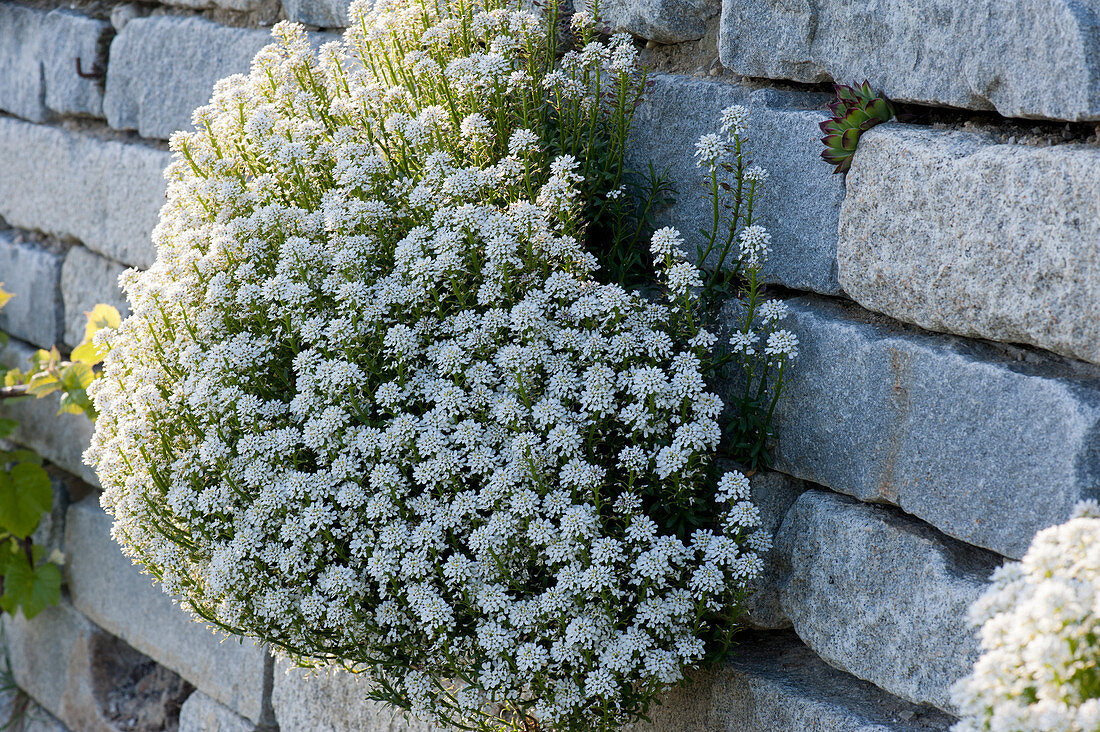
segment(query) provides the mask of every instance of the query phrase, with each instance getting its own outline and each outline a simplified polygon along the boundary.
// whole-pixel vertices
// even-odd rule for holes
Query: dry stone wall
[[[1077,500],[1100,495],[1100,149],[1089,123],[1100,119],[1100,4],[1095,0],[844,0],[607,0],[599,5],[611,29],[632,33],[661,70],[657,75],[637,119],[629,161],[668,169],[679,195],[660,218],[693,237],[706,216],[692,145],[728,103],[743,103],[753,111],[753,157],[771,173],[761,213],[774,238],[770,281],[789,304],[802,353],[776,423],[780,443],[774,471],[754,476],[752,490],[776,539],[736,651],[727,666],[670,695],[647,728],[656,732],[891,732],[947,729],[952,722],[949,687],[972,663],[978,647],[964,615],[995,566],[1022,555],[1035,531],[1064,520]],[[0,0],[0,280],[18,296],[0,317],[0,327],[13,335],[0,360],[18,365],[38,347],[78,342],[83,311],[100,301],[125,306],[115,284],[119,271],[152,263],[150,236],[165,189],[166,140],[208,96],[214,80],[243,70],[268,37],[263,27],[282,16],[320,29],[319,44],[348,22],[344,0],[174,0],[159,5],[106,2],[65,8]],[[253,643],[221,638],[194,623],[119,552],[96,496],[95,477],[80,461],[91,427],[83,417],[56,415],[47,401],[7,406],[23,424],[16,439],[45,455],[55,467],[56,503],[41,540],[66,552],[63,603],[33,619],[3,619],[9,668],[23,695],[0,695],[0,714],[21,713],[32,731],[178,729],[184,732],[335,732],[432,729],[363,701],[356,677],[290,670]],[[888,124],[865,134],[848,176],[835,176],[816,156],[829,83],[865,79],[896,100],[922,104],[928,124]]]

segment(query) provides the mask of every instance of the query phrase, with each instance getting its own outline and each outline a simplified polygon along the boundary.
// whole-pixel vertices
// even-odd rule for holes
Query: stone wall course
[[[97,701],[94,680],[97,674],[99,647],[106,641],[106,634],[73,608],[66,597],[59,605],[47,608],[28,621],[21,612],[13,616],[5,613],[0,621],[4,632],[4,643],[13,679],[17,685],[46,710],[70,728],[82,732],[117,732],[117,728],[104,716]]]
[[[868,505],[828,492],[813,489],[802,494],[791,507],[776,538],[776,551],[783,559],[773,580],[779,585],[780,603],[800,638],[827,662],[901,698],[951,711],[950,685],[969,672],[978,655],[977,633],[966,624],[967,609],[986,589],[986,580],[999,563],[999,557],[951,540],[922,523],[900,514],[896,509]]]
[[[62,254],[23,240],[15,231],[0,231],[0,283],[6,291],[14,295],[0,311],[0,331],[44,348],[49,348],[60,341],[62,308],[60,286]]]
[[[336,669],[311,670],[293,667],[287,660],[276,660],[272,693],[272,705],[280,730],[300,730],[304,732],[444,732],[441,728],[393,711],[381,703],[364,700],[366,688],[361,677]]]
[[[598,3],[599,22],[613,32],[625,32],[641,38],[667,44],[697,40],[703,37],[707,29],[707,21],[719,13],[719,3],[706,0],[603,0]],[[594,0],[577,0],[574,4],[577,10],[595,14],[596,9]]]
[[[237,714],[232,710],[200,691],[195,691],[189,696],[180,709],[178,732],[265,732],[253,722]]]
[[[194,109],[209,102],[215,82],[229,75],[248,72],[253,58],[257,52],[272,41],[269,30],[240,28],[221,25],[198,16],[155,16],[129,20],[111,44],[111,61],[108,71],[104,107],[108,123],[116,129],[135,130],[144,137],[168,139],[173,131],[192,128],[192,113]],[[310,40],[315,47],[325,42],[338,39],[335,34],[311,33]]]
[[[66,556],[65,574],[75,607],[103,628],[193,684],[196,688],[240,715],[257,722],[265,719],[265,696],[264,669],[268,661],[266,651],[251,641],[242,642],[216,634],[186,613],[125,555],[110,536],[112,519],[100,508],[97,497],[93,496],[70,506],[66,523]]]
[[[90,249],[130,266],[147,267],[153,262],[154,250],[150,237],[167,189],[162,173],[171,159],[170,153],[144,144],[123,142],[65,128],[33,124],[9,118],[0,118],[0,216],[13,226],[40,231],[60,237],[78,239]]]
[[[63,115],[102,116],[103,91],[96,79],[81,77],[77,72],[77,59],[81,60],[81,70],[88,74],[101,64],[110,27],[107,23],[68,9],[44,10],[4,1],[0,6],[0,110],[32,121],[41,122]]]
[[[282,0],[282,6],[288,19],[305,24],[326,28],[339,28],[346,27],[348,23],[348,8],[350,4],[349,0]]]
[[[1076,369],[1058,359],[907,328],[862,309],[812,297],[787,299],[792,315],[785,325],[799,337],[801,353],[790,372],[788,388],[776,411],[774,425],[778,438],[774,468],[865,501],[892,503],[956,539],[1009,556],[1021,558],[1036,531],[1067,520],[1078,500],[1096,496],[1100,480],[1100,379],[1093,368]]]
[[[667,169],[676,191],[676,203],[659,215],[658,224],[679,227],[692,253],[700,239],[699,228],[709,226],[711,216],[703,185],[704,171],[696,165],[695,144],[701,135],[718,131],[720,110],[734,103],[751,108],[749,157],[770,172],[758,209],[759,221],[771,231],[773,252],[766,271],[767,280],[789,287],[827,294],[840,293],[836,262],[837,228],[845,184],[819,159],[819,122],[825,120],[826,95],[807,92],[783,92],[676,75],[654,75],[652,88],[636,114],[627,161],[629,167],[643,175],[651,162],[658,172]]]
[[[771,633],[752,632],[738,635],[726,665],[720,670],[698,673],[687,687],[670,691],[661,705],[651,710],[652,723],[638,725],[639,732],[889,732],[946,732],[954,719],[928,706],[908,704],[826,664],[791,632]]]
[[[894,100],[932,105],[996,111],[1003,116],[1077,121],[1100,119],[1100,4],[1093,0],[976,0],[961,3],[948,0],[781,0],[724,0],[718,46],[722,65],[740,75],[811,83],[831,81],[847,84],[865,80]]]
[[[191,128],[191,111],[209,101],[214,83],[221,78],[236,73],[247,73],[253,56],[272,40],[267,30],[226,27],[197,16],[158,16],[131,19],[112,42],[104,106],[108,124],[118,129],[137,130],[141,136],[166,139],[176,130]]]
[[[992,340],[1025,343],[1100,364],[1100,146],[1062,145],[1046,148],[996,143],[985,135],[888,124],[864,134],[847,179],[847,193],[841,212],[838,256],[840,281],[846,293],[866,308],[930,329]]]
[[[118,286],[118,278],[126,267],[80,246],[73,246],[66,255],[61,272],[61,287],[64,305],[64,342],[71,347],[78,345],[83,339],[87,320],[86,314],[101,302],[115,307],[124,318],[129,314],[129,308],[125,297]]]

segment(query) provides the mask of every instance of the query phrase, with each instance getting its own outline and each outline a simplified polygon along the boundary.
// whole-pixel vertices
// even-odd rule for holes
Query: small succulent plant
[[[843,173],[849,170],[860,137],[863,132],[881,123],[890,121],[896,114],[895,106],[884,96],[876,95],[866,79],[861,85],[849,86],[834,84],[838,99],[828,105],[833,114],[832,118],[819,124],[825,135],[822,139],[826,149],[820,155],[826,162],[835,165],[834,173]]]

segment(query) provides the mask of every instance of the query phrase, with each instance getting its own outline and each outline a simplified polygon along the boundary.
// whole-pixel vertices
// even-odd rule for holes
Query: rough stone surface
[[[262,8],[267,4],[267,0],[166,0],[164,4],[172,6],[196,10],[208,10],[212,9],[233,11],[239,13],[245,13]]]
[[[70,506],[66,524],[67,561],[65,571],[75,607],[102,627],[192,683],[197,688],[241,715],[255,721],[263,720],[265,652],[251,641],[224,640],[184,612],[126,557],[110,537],[111,518],[104,513],[94,496]]]
[[[129,144],[55,127],[32,124],[9,118],[0,118],[0,216],[12,225],[78,239],[91,249],[118,261],[134,266],[147,267],[153,262],[154,250],[150,237],[167,188],[161,172],[171,159],[170,153],[141,144]]]
[[[91,421],[81,414],[58,414],[58,398],[55,394],[39,399],[18,400],[14,403],[5,403],[3,407],[4,417],[18,420],[20,425],[13,437],[14,441],[34,450],[51,462],[91,484],[99,485],[95,473],[83,463],[82,454],[90,443],[93,427]],[[25,367],[28,360],[37,349],[25,343],[13,339],[5,346],[0,347],[0,363],[10,367]]]
[[[720,672],[699,674],[688,687],[671,691],[661,706],[651,710],[652,724],[638,725],[639,732],[925,732],[948,730],[953,719],[938,710],[910,704],[888,695],[871,685],[827,665],[790,632],[778,633],[747,633],[739,635],[727,666]]]
[[[706,21],[719,12],[719,3],[706,0],[602,0],[598,3],[599,21],[615,32],[624,32],[660,43],[676,43],[697,40],[706,33]],[[575,8],[593,14],[595,10],[593,0],[576,0]]]
[[[244,718],[200,691],[194,691],[181,707],[178,732],[255,732],[257,728],[256,724]]]
[[[79,344],[83,338],[87,319],[85,313],[92,310],[96,304],[103,303],[114,306],[124,318],[130,312],[125,297],[118,286],[118,276],[127,268],[80,246],[75,246],[66,254],[61,276],[61,287],[64,305],[64,340],[70,347]]]
[[[16,689],[0,692],[0,727],[15,732],[71,732],[58,719],[44,709],[21,690]]]
[[[1100,4],[1093,0],[975,0],[966,3],[947,0],[805,0],[756,2],[749,0],[724,1],[719,44],[722,65],[742,75],[812,82],[834,80],[845,84],[866,79],[892,99],[1000,112],[1004,116],[1083,120],[1100,118]]]
[[[364,700],[364,691],[360,679],[354,675],[338,670],[309,670],[292,667],[287,661],[280,660],[275,663],[272,703],[279,729],[306,732],[443,732],[439,728],[413,718],[407,718],[378,703]]]
[[[987,578],[1000,562],[997,556],[951,541],[923,523],[904,516],[895,509],[868,505],[828,492],[812,490],[802,494],[789,511],[778,535],[777,550],[789,563],[779,581],[781,604],[801,639],[829,663],[906,700],[953,711],[949,689],[956,680],[969,673],[980,652],[976,634],[966,621],[967,608],[985,591]]]
[[[787,300],[792,312],[786,324],[799,337],[801,354],[790,374],[789,388],[776,411],[774,424],[778,437],[774,468],[866,501],[892,503],[957,539],[1013,557],[1021,557],[1037,530],[1065,521],[1078,500],[1096,496],[1100,480],[1100,380],[1094,367],[1063,363],[1053,358],[907,329],[867,311],[809,297]]]
[[[96,64],[102,62],[104,42],[111,25],[67,9],[58,9],[49,12],[13,3],[2,3],[0,7],[0,110],[38,122],[63,114],[102,116],[103,91],[95,79],[83,78],[77,74],[76,59],[81,59],[83,71],[90,72]]]
[[[288,19],[310,25],[328,28],[338,28],[347,26],[348,21],[347,10],[351,0],[282,0],[282,4]]]
[[[114,128],[137,130],[142,136],[166,139],[176,130],[190,129],[193,109],[209,102],[215,81],[232,74],[248,72],[253,56],[272,40],[268,31],[223,26],[200,17],[158,16],[130,20],[112,43],[104,108],[108,122]],[[311,42],[315,45],[339,38],[331,34],[311,34]]]
[[[101,711],[95,688],[95,681],[109,637],[75,610],[64,597],[58,606],[47,608],[29,621],[20,613],[14,616],[3,614],[2,621],[6,649],[14,682],[40,705],[70,728],[84,732],[117,732],[115,728]]]
[[[15,296],[0,310],[0,331],[48,349],[61,339],[61,303],[60,282],[62,255],[20,240],[13,231],[0,231],[0,285]]]
[[[214,82],[233,73],[247,73],[253,55],[271,40],[267,31],[225,27],[199,17],[160,16],[134,19],[128,22],[111,44],[111,55],[104,106],[108,123],[115,128],[137,130],[142,136],[167,139],[175,130],[191,128],[191,111],[209,101]]]
[[[1067,144],[1048,148],[999,144],[980,134],[890,125],[864,135],[847,180],[848,193],[842,207],[838,256],[841,287],[864,307],[931,329],[1002,341],[1026,343],[1100,364],[1100,147]]]
[[[656,75],[647,99],[636,114],[627,164],[636,171],[646,171],[651,161],[658,172],[667,168],[677,191],[677,202],[659,216],[659,225],[677,225],[693,252],[700,239],[699,229],[710,225],[710,206],[701,187],[704,174],[694,158],[695,143],[701,135],[718,131],[720,110],[732,104],[744,104],[752,109],[750,154],[754,161],[770,171],[758,209],[759,221],[771,231],[773,251],[767,272],[769,280],[789,287],[827,294],[840,293],[836,268],[837,225],[844,188],[842,177],[830,175],[830,168],[819,160],[818,123],[825,119],[823,94],[779,91],[706,81],[677,75]]]
[[[767,471],[755,474],[750,480],[753,502],[759,507],[763,522],[762,526],[774,539],[790,507],[806,488],[802,482],[778,472]],[[752,627],[766,629],[778,629],[790,627],[790,621],[782,610],[777,587],[772,579],[778,571],[782,559],[773,543],[773,548],[763,557],[764,567],[754,592],[746,601],[746,620]]]

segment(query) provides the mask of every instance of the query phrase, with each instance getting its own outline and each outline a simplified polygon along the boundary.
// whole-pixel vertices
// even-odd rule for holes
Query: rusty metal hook
[[[79,77],[87,79],[93,79],[100,80],[104,78],[106,72],[98,62],[93,62],[91,69],[87,72],[84,71],[82,67],[82,62],[80,58],[75,57],[76,71]]]

